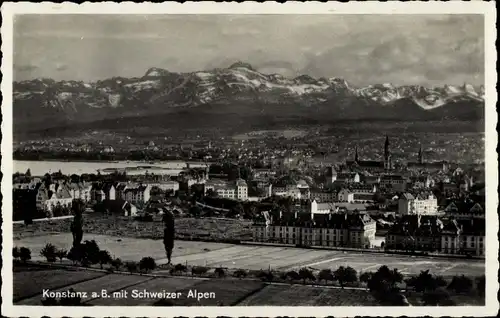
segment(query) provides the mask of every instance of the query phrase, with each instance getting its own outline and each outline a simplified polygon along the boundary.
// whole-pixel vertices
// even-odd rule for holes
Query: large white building
[[[254,241],[263,242],[273,242],[306,246],[349,247],[353,247],[362,248],[371,247],[375,238],[376,226],[376,222],[367,215],[354,214],[332,213],[325,214],[303,213],[298,214],[291,213],[275,215],[265,212],[263,217],[256,219],[253,226],[253,233]]]
[[[215,192],[219,197],[228,199],[241,200],[248,200],[248,187],[246,182],[242,179],[239,179],[234,182],[228,182],[220,180],[208,180],[205,184],[205,195],[207,195],[208,191],[211,190]]]
[[[431,193],[422,193],[415,196],[409,193],[403,193],[400,197],[398,203],[398,215],[436,215],[438,212],[438,205],[437,198]]]

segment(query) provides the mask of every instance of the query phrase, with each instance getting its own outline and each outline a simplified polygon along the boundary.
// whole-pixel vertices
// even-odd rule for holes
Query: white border
[[[3,222],[2,277],[2,312],[7,316],[40,316],[44,315],[52,317],[64,316],[79,317],[84,315],[93,317],[114,316],[161,316],[167,314],[171,316],[310,316],[352,316],[369,314],[371,316],[492,316],[498,314],[499,306],[496,295],[499,287],[497,278],[498,264],[498,221],[497,210],[498,162],[496,150],[497,140],[496,128],[497,116],[495,108],[497,99],[496,88],[496,50],[494,45],[496,38],[496,11],[494,2],[464,2],[460,1],[444,2],[374,2],[324,3],[303,3],[289,2],[282,4],[271,2],[217,3],[213,2],[189,3],[140,4],[128,3],[86,3],[79,5],[71,3],[56,4],[47,2],[41,3],[4,3],[1,8],[3,20],[1,31],[3,60],[1,69],[4,77],[1,86],[3,98],[2,110],[3,118],[1,151],[3,155],[1,169],[3,176],[1,187],[3,196],[2,205]],[[86,307],[82,313],[82,308],[30,306],[12,306],[12,264],[11,260],[12,238],[12,213],[11,209],[12,195],[12,147],[12,72],[13,14],[84,14],[263,14],[438,14],[485,14],[485,90],[486,94],[485,137],[486,179],[486,216],[488,220],[486,231],[486,306],[482,307],[287,307],[169,307],[168,311],[160,307]]]

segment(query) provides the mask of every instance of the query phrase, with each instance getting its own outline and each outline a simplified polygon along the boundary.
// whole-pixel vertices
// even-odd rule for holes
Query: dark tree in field
[[[341,266],[334,272],[334,276],[336,280],[338,280],[342,288],[344,288],[344,284],[347,283],[356,282],[357,280],[357,274],[356,270],[351,267],[345,267]]]
[[[452,280],[448,286],[447,289],[451,290],[457,293],[466,293],[470,292],[473,288],[473,281],[469,278],[464,275],[460,275],[462,276],[454,276]]]
[[[446,290],[442,288],[437,288],[439,289],[424,292],[422,296],[422,301],[425,306],[451,306],[455,305],[449,294]]]
[[[164,233],[163,240],[168,262],[169,265],[171,263],[171,259],[172,253],[174,247],[175,231],[175,225],[174,216],[172,212],[168,211],[164,214],[163,218],[164,226]]]
[[[82,200],[76,199],[78,200],[73,200],[71,209],[74,216],[71,226],[71,230],[73,237],[73,247],[80,245],[83,238],[83,213],[85,209],[85,204]]]
[[[332,281],[334,280],[334,276],[331,270],[332,269],[324,269],[320,271],[318,275],[318,280],[320,281],[324,280],[327,284],[328,281]]]

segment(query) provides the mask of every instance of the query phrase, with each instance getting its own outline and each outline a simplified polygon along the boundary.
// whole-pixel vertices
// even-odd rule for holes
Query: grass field
[[[294,285],[268,285],[259,292],[252,295],[237,305],[243,306],[280,306],[286,304],[293,306],[377,306],[378,304],[368,291],[360,290],[350,290],[334,289],[308,286]]]
[[[176,241],[172,261],[174,265],[178,263],[214,267],[240,268],[251,270],[267,269],[270,267],[276,270],[288,270],[309,267],[313,269],[318,269],[328,268],[335,269],[341,266],[351,266],[359,272],[375,271],[382,265],[386,265],[392,268],[397,268],[404,274],[418,274],[422,270],[430,269],[432,273],[444,276],[450,276],[461,274],[472,276],[479,276],[484,274],[485,266],[485,260],[451,259],[394,255],[386,254],[363,253],[322,250],[304,249],[289,247],[280,247],[224,244],[187,241]],[[158,240],[123,238],[101,235],[85,234],[84,240],[95,239],[101,249],[107,249],[114,257],[119,257],[123,260],[132,260],[137,261],[146,256],[154,257],[158,265],[166,263],[163,244]],[[70,249],[72,239],[70,233],[25,238],[18,240],[14,240],[14,245],[19,247],[23,246],[31,248],[33,260],[43,260],[39,253],[45,244],[50,242],[60,248]]]
[[[201,219],[191,218],[176,218],[176,237],[180,239],[199,239],[219,241],[226,240],[248,240],[252,238],[251,225],[251,221],[246,220],[205,218]],[[117,216],[106,216],[99,213],[93,213],[84,215],[84,232],[99,235],[105,235],[134,238],[153,239],[161,239],[163,235],[163,224],[160,222],[142,222],[130,220],[129,218]],[[43,236],[52,233],[65,232],[69,233],[70,229],[71,219],[60,219],[49,222],[35,222],[27,228],[24,224],[14,224],[13,227],[14,238],[18,239],[35,236]]]

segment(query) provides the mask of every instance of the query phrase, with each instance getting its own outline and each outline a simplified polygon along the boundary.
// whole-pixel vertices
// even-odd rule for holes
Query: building
[[[441,246],[441,231],[444,226],[442,221],[438,218],[434,216],[424,216],[416,214],[409,215],[405,215],[389,229],[386,235],[385,248],[391,250],[416,251],[424,251],[435,252],[440,250]]]
[[[392,156],[391,157],[389,137],[386,135],[384,146],[384,157],[383,161],[367,160],[360,160],[359,158],[358,149],[356,145],[355,152],[355,156],[354,160],[350,161],[346,161],[347,166],[351,169],[357,170],[370,171],[380,171],[389,170],[393,169]]]
[[[448,163],[444,162],[425,162],[424,159],[424,153],[421,145],[420,144],[420,148],[418,154],[418,161],[416,162],[408,162],[407,165],[407,169],[411,171],[419,172],[423,171],[428,172],[440,172],[438,171],[447,172],[448,170]]]
[[[336,192],[329,190],[317,189],[311,191],[310,197],[312,200],[316,200],[318,202],[333,202],[337,200],[337,194]]]
[[[383,175],[381,178],[380,183],[380,187],[385,189],[388,190],[392,190],[398,192],[402,192],[406,190],[407,183],[405,178],[403,176],[399,175],[394,175],[390,174],[392,175]]]
[[[337,174],[337,177],[335,181],[346,183],[359,183],[360,181],[360,177],[359,173],[353,172],[344,172],[346,173],[341,173]]]
[[[134,205],[139,205],[143,206],[144,204],[150,200],[152,186],[150,185],[141,184],[136,187],[132,187],[132,186],[126,188],[123,192],[123,197],[122,199]]]
[[[215,180],[211,179],[213,180],[208,180],[205,184],[205,196],[211,191],[215,192],[219,197],[228,199],[239,200],[248,200],[248,188],[247,184],[243,179],[239,179],[234,182],[228,182],[221,180]]]
[[[446,216],[451,217],[458,220],[463,219],[477,218],[485,219],[485,212],[482,203],[471,201],[473,200],[457,200],[449,203],[443,210]]]
[[[313,200],[310,204],[310,213],[314,215],[319,214],[328,214],[334,212],[335,212],[336,208],[334,203],[332,202],[319,203],[315,200]]]
[[[340,213],[317,214],[307,213],[281,213],[272,215],[268,212],[266,212],[254,220],[253,227],[253,233],[254,241],[261,242],[272,242],[298,245],[303,246],[347,247],[364,248],[371,247],[375,237],[376,227],[376,222],[367,215]]]
[[[434,216],[406,215],[386,233],[386,249],[395,250],[436,252],[445,254],[485,256],[485,220],[476,218],[457,220],[452,218],[444,221]]]
[[[410,215],[414,214],[419,215],[436,215],[438,212],[438,204],[437,199],[432,193],[428,192],[422,192],[422,193],[415,195],[408,193],[404,193],[399,197],[398,204],[398,215]]]
[[[343,188],[338,194],[338,201],[341,202],[347,202],[351,203],[354,202],[354,193],[350,190],[347,188]]]

